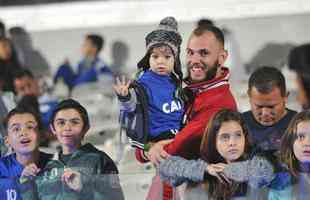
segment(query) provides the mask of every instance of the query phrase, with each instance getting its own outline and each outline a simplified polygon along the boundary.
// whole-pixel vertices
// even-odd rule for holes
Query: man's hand
[[[151,163],[153,163],[156,167],[159,164],[161,160],[166,158],[170,155],[164,150],[164,146],[172,142],[173,140],[174,139],[170,139],[168,140],[163,140],[156,143],[152,145],[152,146],[147,154],[147,156]]]

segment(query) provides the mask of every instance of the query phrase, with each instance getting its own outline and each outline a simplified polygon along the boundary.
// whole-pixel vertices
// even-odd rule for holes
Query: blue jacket
[[[113,74],[111,70],[100,58],[96,57],[91,63],[91,66],[87,66],[87,61],[88,60],[84,59],[79,62],[77,69],[78,67],[77,73],[75,73],[70,65],[66,64],[61,65],[58,69],[54,77],[54,80],[56,83],[59,78],[63,78],[65,83],[67,84],[69,88],[72,88],[77,85],[85,83],[94,82],[98,80],[99,79],[99,75],[105,75],[111,78],[112,81]]]
[[[9,155],[1,158],[0,161],[0,199],[19,200],[22,198],[18,192],[18,178],[20,177],[24,167],[16,160],[16,154],[11,154]],[[40,152],[40,159],[38,165],[38,167],[42,169],[46,164],[51,157],[51,155],[46,153]]]
[[[242,113],[243,118],[249,131],[250,136],[252,144],[261,149],[265,151],[278,151],[280,147],[281,138],[287,128],[290,121],[294,116],[297,112],[292,110],[288,109],[287,110],[287,114],[279,121],[278,122],[271,126],[264,126],[258,123],[255,119],[251,111],[249,111]]]
[[[49,124],[50,118],[54,109],[58,103],[58,100],[54,98],[52,98],[47,95],[43,95],[38,98],[40,112],[42,121],[44,128],[48,129],[49,128]]]
[[[310,195],[310,190],[309,173],[299,173],[299,174],[296,180],[295,180],[289,172],[281,172],[277,173],[275,178],[272,182],[269,193],[268,198],[268,200],[292,200],[305,199],[309,199]]]
[[[150,125],[149,126],[149,133],[152,138],[156,138],[161,133],[169,131],[174,130],[178,131],[181,127],[181,125],[184,109],[183,105],[180,98],[176,97],[176,86],[170,76],[159,75],[155,73],[148,69],[137,81],[144,87],[148,96],[149,116]]]
[[[17,191],[17,178],[20,177],[21,173],[22,173],[23,167],[16,159],[16,154],[11,154],[0,159],[0,199],[15,199],[17,200],[22,199],[21,198]]]
[[[102,60],[97,57],[96,57],[89,68],[86,63],[87,63],[86,59],[83,59],[78,65],[78,71],[76,77],[75,76],[74,86],[85,83],[90,82],[94,82],[98,80],[99,79],[99,75],[106,75],[112,77],[113,75],[112,71],[108,67]]]

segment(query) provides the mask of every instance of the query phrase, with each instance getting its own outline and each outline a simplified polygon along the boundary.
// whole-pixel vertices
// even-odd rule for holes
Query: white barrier
[[[202,17],[210,17],[215,20],[239,18],[264,17],[268,16],[283,15],[301,14],[310,12],[310,1],[306,0],[246,0],[223,0],[219,1],[205,0],[198,0],[194,1],[180,0],[158,1],[99,1],[71,3],[52,4],[44,5],[8,7],[4,7],[0,8],[0,18],[10,26],[18,25],[26,27],[27,30],[34,31],[40,31],[91,27],[110,26],[131,25],[157,23],[163,16],[172,15],[176,17],[179,21],[187,22],[194,21]]]

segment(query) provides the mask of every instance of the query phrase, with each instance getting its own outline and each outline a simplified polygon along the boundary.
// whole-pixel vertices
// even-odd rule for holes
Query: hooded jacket
[[[106,75],[105,79],[106,77],[108,82],[112,82],[113,78],[113,74],[111,70],[100,58],[96,57],[91,63],[90,66],[86,66],[89,65],[87,59],[85,58],[80,61],[77,67],[77,73],[75,73],[71,66],[68,64],[64,64],[60,66],[59,67],[55,74],[54,78],[54,82],[57,82],[59,78],[63,78],[64,81],[67,86],[71,89],[76,86],[82,84],[88,83],[95,82],[99,80],[101,75]]]
[[[229,72],[228,68],[223,68],[222,75],[209,81],[199,83],[191,84],[188,87],[189,91],[190,89],[194,95],[194,101],[187,109],[186,116],[185,114],[186,125],[176,136],[172,142],[165,146],[165,150],[172,155],[178,155],[190,159],[196,159],[200,157],[200,143],[206,126],[210,119],[215,113],[224,108],[235,110],[237,110],[237,106],[234,98],[230,90],[229,79]]]
[[[101,151],[100,151],[90,144],[85,144],[72,154],[66,157],[66,159],[61,159],[61,152],[55,154],[53,159],[48,163],[41,174],[34,179],[34,181],[28,181],[21,187],[23,199],[32,199],[53,200],[64,199],[68,200],[79,199],[87,200],[100,199],[124,199],[122,190],[119,182],[118,171],[112,159],[108,155]],[[81,190],[75,191],[62,181],[61,178],[66,168],[68,168],[79,173],[80,175]]]
[[[185,122],[185,127],[180,131],[176,135],[173,141],[165,146],[164,148],[168,154],[181,156],[187,159],[198,159],[200,154],[200,143],[206,126],[208,122],[213,115],[220,110],[224,108],[228,109],[237,110],[236,102],[231,92],[229,82],[229,69],[222,67],[222,75],[209,81],[202,82],[191,84],[191,83],[186,87],[194,94],[194,101],[187,106],[184,118]],[[147,160],[142,150],[136,150],[136,158],[142,162],[146,162]]]

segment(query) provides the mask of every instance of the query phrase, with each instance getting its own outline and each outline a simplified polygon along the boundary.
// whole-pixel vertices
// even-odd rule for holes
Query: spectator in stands
[[[297,99],[300,104],[303,108],[304,109],[309,109],[310,107],[310,44],[304,44],[295,48],[290,52],[289,57],[289,68],[295,71],[297,75],[296,82],[297,83],[298,95]]]
[[[17,181],[18,178],[23,175],[23,170],[26,166],[33,168],[36,172],[40,172],[44,167],[51,157],[51,155],[39,151],[38,145],[39,146],[41,126],[39,116],[31,108],[27,107],[16,107],[8,113],[7,117],[4,121],[4,125],[7,133],[6,137],[7,143],[14,149],[14,153],[4,157],[0,159],[0,179],[1,177],[0,186],[0,199],[13,199],[20,200],[21,198],[20,194],[18,190]]]
[[[15,72],[19,69],[20,69],[20,65],[16,56],[16,55],[13,50],[12,47],[10,40],[4,37],[0,37],[0,69],[1,77],[4,77],[2,88],[3,91],[12,91],[14,90],[13,83],[13,76]]]
[[[6,78],[4,73],[0,73],[0,122],[3,122],[8,112],[9,111],[16,106],[15,102],[14,93],[12,92],[4,92],[2,89],[2,87]],[[6,144],[4,138],[6,134],[6,131],[3,125],[3,123],[0,123],[0,157],[5,155],[8,153],[10,153],[10,150]]]
[[[0,37],[6,37],[6,28],[4,22],[3,23],[0,19]]]
[[[238,198],[243,199],[253,199],[251,190],[259,189],[263,186],[268,185],[272,180],[274,176],[273,167],[263,155],[253,155],[252,148],[250,144],[249,134],[240,112],[223,109],[214,115],[214,116],[209,122],[207,128],[204,133],[201,145],[201,159],[197,160],[186,160],[180,157],[175,156],[171,156],[160,163],[159,171],[162,179],[169,182],[175,186],[187,181],[187,189],[185,190],[184,199],[225,199],[225,200]],[[262,194],[260,194],[260,198],[263,199]]]
[[[0,157],[4,156],[7,153],[8,149],[7,145],[5,143],[5,138],[4,140],[5,132],[6,132],[1,122],[0,127]],[[3,121],[8,111],[6,106],[3,100],[2,96],[1,94],[0,101],[0,121]]]
[[[158,165],[162,159],[172,155],[178,155],[188,159],[198,159],[200,156],[200,145],[203,133],[208,122],[212,115],[224,108],[235,110],[237,109],[235,100],[229,88],[228,77],[229,79],[229,69],[223,66],[228,55],[224,47],[225,41],[223,33],[218,27],[210,25],[211,26],[199,26],[194,29],[188,41],[186,52],[187,56],[187,67],[188,77],[184,80],[188,85],[184,92],[187,94],[185,117],[184,115],[185,126],[176,135],[172,142],[168,140],[163,140],[151,145],[150,151],[136,151],[136,158],[143,162],[151,161],[153,164]],[[171,191],[163,189],[164,197],[171,198]]]
[[[35,79],[33,75],[29,70],[25,69],[23,69],[16,71],[13,78],[14,80],[14,92],[16,93],[17,97],[17,99],[19,99],[24,96],[29,95],[39,96],[40,94],[40,89],[36,79]]]
[[[310,170],[310,110],[305,110],[295,115],[295,116],[290,123],[287,130],[283,136],[281,146],[281,160],[285,166],[285,170],[277,174],[271,186],[271,190],[269,193],[269,199],[279,199],[283,200],[298,199],[309,199],[310,193],[310,181],[309,183]]]
[[[230,75],[230,82],[234,84],[238,84],[243,81],[246,80],[246,74],[242,62],[240,53],[240,49],[238,41],[237,41],[234,33],[228,28],[222,25],[221,29],[224,35],[225,39],[225,45],[224,47],[226,51],[227,51],[229,55],[225,61],[224,66],[229,68],[229,70],[235,72]],[[208,26],[212,25],[215,26],[216,24],[213,20],[206,18],[202,18],[197,22],[197,26]]]
[[[287,130],[283,136],[281,146],[281,160],[284,164],[284,171],[280,171],[277,175],[271,186],[271,190],[269,194],[269,199],[307,199],[310,194],[309,173],[310,165],[309,167],[310,159],[309,153],[310,151],[310,142],[309,129],[310,113],[309,114],[310,103],[310,44],[303,44],[292,49],[288,57],[288,62],[289,68],[296,72],[297,93],[298,92],[297,100],[304,110],[296,115],[291,121]]]
[[[111,50],[111,54],[112,62],[110,66],[113,71],[113,74],[116,76],[120,76],[126,74],[128,74],[128,70],[126,64],[127,66],[127,62],[129,55],[129,48],[127,44],[125,42],[121,41],[115,41],[112,45]]]
[[[137,143],[142,143],[138,147],[142,148],[148,143],[155,142],[166,139],[172,139],[181,128],[182,116],[184,111],[180,92],[181,88],[182,77],[180,61],[179,57],[182,38],[178,31],[177,21],[172,17],[165,17],[160,22],[157,28],[149,33],[146,37],[146,53],[138,64],[139,75],[136,84],[140,85],[145,93],[147,101],[147,107],[142,109],[148,110],[148,131],[138,135],[147,134],[146,141],[133,140]],[[128,112],[135,109],[137,103],[145,103],[143,102],[136,102],[137,99],[135,91],[129,89],[130,81],[121,80],[117,77],[114,87],[116,93],[121,104],[121,111]],[[141,124],[145,123],[145,119],[141,119],[144,121],[136,122]]]
[[[280,147],[281,138],[287,128],[290,121],[296,113],[295,111],[286,108],[287,99],[289,94],[286,89],[286,85],[284,76],[277,68],[265,66],[258,69],[251,74],[248,83],[248,94],[251,107],[251,110],[244,112],[243,117],[250,133],[253,144],[262,150],[269,151],[278,151]]]
[[[46,199],[111,199],[120,200],[124,199],[121,187],[119,183],[118,174],[118,170],[112,159],[105,153],[99,150],[89,143],[81,145],[83,140],[90,127],[88,114],[85,108],[76,101],[72,99],[68,99],[59,103],[54,110],[50,122],[51,130],[58,140],[61,146],[61,151],[55,153],[54,159],[48,162],[44,169],[44,174],[39,174],[31,167],[25,168],[24,172],[28,175],[38,175],[34,190],[30,191],[25,191],[25,195],[29,197],[27,193],[32,193],[33,197],[46,197]],[[54,188],[48,190],[45,188]],[[43,181],[39,180],[43,177]]]
[[[133,138],[133,145],[138,147],[137,151],[138,160],[141,161],[140,157],[146,157],[142,149],[147,149],[151,144],[162,140],[174,138],[181,128],[182,118],[184,111],[184,107],[181,96],[182,90],[182,73],[179,55],[182,38],[178,31],[178,25],[175,17],[165,17],[160,22],[156,29],[147,34],[145,39],[146,43],[146,51],[144,56],[138,63],[138,69],[140,73],[135,83],[136,87],[141,86],[143,94],[136,93],[135,88],[129,91],[130,82],[122,81],[117,78],[114,88],[121,103],[121,111],[125,114],[136,108],[140,104],[146,104],[141,110],[147,110],[147,116],[136,122],[138,127],[146,127],[146,133],[143,128],[142,133],[137,133],[137,137]],[[151,189],[148,195],[159,195],[161,192],[155,192]],[[147,102],[138,101],[141,97],[144,93]],[[152,186],[159,185],[154,180]],[[145,139],[141,142],[140,135]],[[127,120],[131,114],[126,116]],[[162,197],[152,197],[157,199]]]
[[[104,39],[100,35],[93,34],[86,35],[82,48],[83,59],[79,63],[77,67],[77,74],[74,71],[67,60],[62,66],[60,66],[55,75],[54,80],[56,83],[61,77],[70,89],[78,85],[98,81],[102,78],[107,79],[111,81],[113,80],[113,76],[112,72],[108,66],[99,58],[99,54],[103,47],[104,43]]]
[[[37,78],[45,77],[46,76],[50,76],[50,69],[48,64],[46,60],[40,52],[33,47],[32,40],[30,33],[26,31],[26,29],[20,26],[15,26],[13,27],[12,27],[8,30],[10,37],[11,40],[15,50],[17,53],[20,64],[25,68],[29,69],[34,75]]]
[[[183,129],[179,132],[171,143],[165,145],[165,141],[159,142],[153,145],[147,154],[152,163],[158,163],[161,159],[166,157],[168,154],[181,156],[188,159],[195,159],[200,157],[200,150],[199,148],[204,130],[208,122],[212,115],[221,109],[226,108],[236,110],[236,102],[229,88],[228,78],[229,76],[229,70],[222,65],[224,63],[228,55],[224,48],[224,36],[221,30],[214,26],[198,26],[192,33],[188,41],[186,50],[187,58],[187,65],[188,77],[184,80],[188,85],[186,90],[188,94],[187,110],[185,116],[186,123]]]
[[[14,78],[14,90],[17,97],[18,102],[19,106],[21,104],[31,106],[36,110],[40,112],[41,117],[43,126],[45,129],[47,131],[49,126],[48,127],[50,117],[53,109],[57,104],[58,100],[46,93],[42,94],[38,85],[37,81],[32,74],[28,69],[20,69],[15,73]],[[50,138],[51,140],[50,134],[46,133],[42,137],[42,144],[46,144]]]

